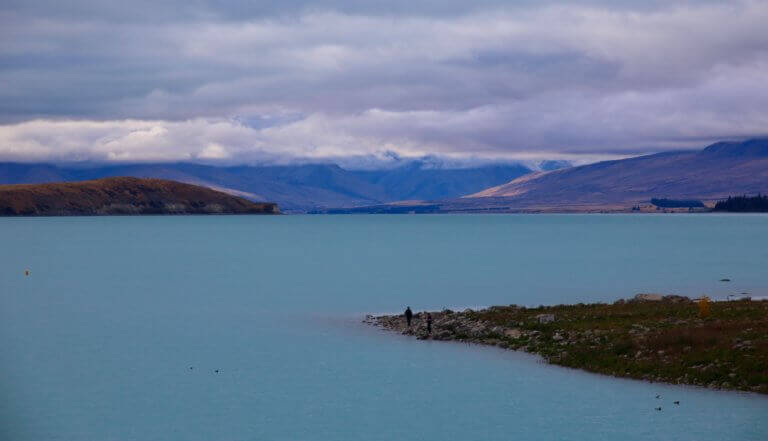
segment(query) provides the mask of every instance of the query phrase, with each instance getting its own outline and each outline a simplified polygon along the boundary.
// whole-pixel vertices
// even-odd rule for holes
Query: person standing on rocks
[[[432,328],[432,317],[430,313],[427,313],[426,316],[427,330],[428,334],[430,334],[431,336]]]
[[[413,314],[409,306],[406,309],[404,314],[407,322],[407,326],[410,328],[413,315]]]

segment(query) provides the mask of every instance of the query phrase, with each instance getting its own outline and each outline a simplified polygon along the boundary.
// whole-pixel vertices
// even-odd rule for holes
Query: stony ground
[[[768,394],[768,301],[743,300],[711,303],[709,316],[701,318],[698,303],[681,296],[641,296],[628,301],[621,300],[611,304],[582,304],[527,308],[514,305],[492,307],[484,310],[455,312],[450,310],[432,312],[433,332],[427,334],[425,313],[416,313],[411,327],[407,328],[404,316],[367,316],[365,322],[382,328],[425,339],[478,343],[538,354],[551,363],[609,375],[672,383],[699,385],[712,388],[735,389]]]

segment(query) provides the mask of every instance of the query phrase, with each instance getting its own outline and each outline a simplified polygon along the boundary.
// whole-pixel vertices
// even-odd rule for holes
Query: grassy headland
[[[621,300],[611,304],[586,304],[545,306],[529,308],[514,305],[491,307],[480,311],[466,310],[462,312],[444,311],[432,312],[433,330],[430,336],[426,330],[425,313],[416,314],[411,328],[406,327],[404,316],[367,317],[366,322],[423,339],[450,340],[491,345],[538,354],[549,363],[615,376],[663,382],[768,393],[768,301],[741,300],[711,303],[709,316],[701,319],[697,303],[685,297],[651,295],[626,301]]]
[[[65,216],[175,214],[279,214],[279,208],[275,203],[254,202],[205,187],[161,179],[147,179],[128,177],[114,177],[89,181],[33,184],[0,185],[0,216]]]

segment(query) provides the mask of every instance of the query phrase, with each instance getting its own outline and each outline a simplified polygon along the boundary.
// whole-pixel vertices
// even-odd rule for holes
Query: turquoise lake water
[[[514,303],[525,305],[609,301],[646,291],[720,297],[746,292],[756,296],[768,296],[768,215],[396,215],[372,216],[0,218],[0,439],[5,440],[523,440],[768,440],[768,396],[615,379],[547,365],[531,355],[456,343],[422,342],[360,324],[365,313],[467,307]]]

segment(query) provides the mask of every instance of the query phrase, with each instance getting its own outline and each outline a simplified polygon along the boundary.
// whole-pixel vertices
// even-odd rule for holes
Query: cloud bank
[[[385,7],[346,1],[276,5],[247,2],[187,2],[156,7],[140,2],[119,6],[77,1],[65,8],[57,2],[4,2],[0,15],[0,160],[195,161],[254,162],[276,160],[385,156],[391,152],[404,156],[435,155],[498,158],[589,158],[700,146],[712,140],[766,135],[768,124],[768,32],[768,3],[756,0],[725,2],[493,2],[394,2]]]

